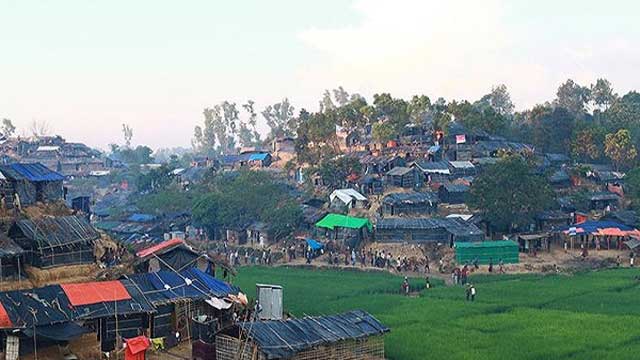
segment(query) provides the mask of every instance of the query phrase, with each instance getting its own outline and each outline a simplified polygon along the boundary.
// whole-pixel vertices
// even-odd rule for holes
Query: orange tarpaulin
[[[95,282],[71,284],[62,284],[60,285],[67,296],[71,305],[77,306],[82,305],[86,305],[104,302],[109,302],[132,299],[130,295],[122,283],[118,280],[114,281]]]
[[[605,228],[601,229],[598,229],[598,231],[592,235],[603,236],[626,236],[628,232],[626,231],[621,230],[618,228]]]
[[[0,304],[0,328],[12,328],[13,326],[12,322],[9,317],[7,312],[1,302]]]
[[[168,240],[160,243],[156,245],[141,250],[136,253],[136,256],[141,257],[145,257],[169,247],[176,245],[178,245],[183,243],[185,242],[181,239],[176,238],[174,239]]]

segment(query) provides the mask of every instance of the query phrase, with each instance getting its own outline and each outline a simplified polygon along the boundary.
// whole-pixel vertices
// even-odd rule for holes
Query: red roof
[[[71,305],[76,306],[94,304],[104,302],[109,302],[132,299],[130,295],[124,286],[120,281],[114,281],[94,282],[70,284],[62,284],[60,285],[67,296]]]
[[[141,250],[136,253],[136,256],[140,257],[144,257],[148,256],[157,252],[173,246],[182,244],[186,243],[182,239],[174,238],[175,239],[168,240],[147,248]]]
[[[12,328],[13,326],[12,322],[9,317],[9,316],[1,302],[0,305],[0,328]]]

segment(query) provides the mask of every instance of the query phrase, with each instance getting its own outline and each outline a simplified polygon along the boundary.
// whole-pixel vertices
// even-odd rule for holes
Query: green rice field
[[[400,294],[401,277],[381,272],[322,270],[280,267],[276,268],[250,267],[241,268],[235,282],[251,297],[255,297],[255,283],[278,284],[284,286],[284,309],[296,316],[329,314],[355,309],[362,309],[370,312],[392,330],[385,339],[387,357],[391,359],[623,359],[640,359],[640,269],[619,269],[577,274],[572,276],[560,275],[500,275],[471,277],[478,291],[476,302],[466,302],[462,287],[445,287],[437,281],[434,288],[425,291],[423,279],[411,279],[411,285],[419,291],[419,297],[407,297]]]

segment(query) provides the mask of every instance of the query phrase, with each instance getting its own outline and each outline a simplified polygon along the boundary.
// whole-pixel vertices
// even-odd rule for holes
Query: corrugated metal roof
[[[51,170],[42,164],[40,163],[25,164],[21,163],[0,166],[0,171],[6,178],[16,180],[26,180],[35,182],[46,181],[60,181],[64,180],[64,176],[56,172]]]
[[[334,190],[330,195],[330,200],[333,201],[337,196],[343,203],[348,204],[353,200],[360,201],[365,201],[368,199],[357,191],[353,189],[347,188],[349,189],[342,189]]]
[[[386,173],[389,176],[403,176],[413,171],[413,168],[405,167],[396,167]]]

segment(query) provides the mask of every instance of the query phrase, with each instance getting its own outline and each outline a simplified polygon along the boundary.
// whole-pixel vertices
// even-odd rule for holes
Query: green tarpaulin
[[[373,228],[371,223],[368,219],[364,218],[359,218],[347,216],[339,214],[327,214],[323,219],[316,223],[316,227],[326,228],[332,230],[337,227],[356,229],[362,228],[366,226],[371,232]]]
[[[476,259],[481,264],[489,264],[490,261],[495,265],[497,265],[501,259],[504,263],[519,263],[519,247],[517,243],[513,241],[486,241],[482,242],[455,242],[455,256],[458,264],[473,263]]]

